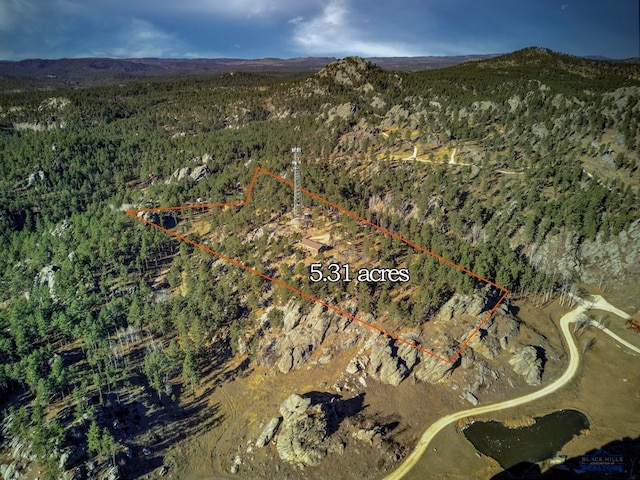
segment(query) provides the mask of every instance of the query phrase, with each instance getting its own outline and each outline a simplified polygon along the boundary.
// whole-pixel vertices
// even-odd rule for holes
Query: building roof
[[[303,237],[302,242],[303,245],[318,251],[324,249],[328,248],[328,246],[324,244],[308,238],[304,238]]]

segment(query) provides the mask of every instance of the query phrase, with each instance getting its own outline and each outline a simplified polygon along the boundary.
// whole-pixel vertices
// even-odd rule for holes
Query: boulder
[[[268,444],[274,436],[277,429],[280,423],[280,417],[273,417],[268,423],[265,427],[262,432],[259,436],[256,441],[256,447],[261,448]]]
[[[155,212],[139,212],[138,211],[137,216],[141,218],[155,224],[160,224],[160,216]]]
[[[378,336],[371,348],[371,354],[367,369],[367,373],[382,382],[397,386],[408,376],[419,361],[418,351],[411,346],[402,342],[398,342],[386,336]],[[410,333],[404,336],[410,341],[416,344],[416,341]],[[354,366],[349,367],[352,371]]]
[[[542,360],[539,356],[536,348],[532,346],[527,346],[520,349],[516,349],[514,355],[509,361],[510,364],[513,368],[514,372],[525,377],[525,380],[528,385],[540,385],[543,369]]]
[[[239,467],[242,463],[242,459],[240,456],[236,456],[234,459],[234,460],[230,469],[230,473],[232,473],[234,474],[238,472],[239,468]]]
[[[285,314],[283,320],[283,331],[286,332],[291,330],[295,328],[299,324],[301,319],[300,310],[300,305],[296,303],[290,302],[285,308]]]
[[[353,358],[351,359],[346,368],[346,373],[351,374],[356,374],[360,369],[358,358]]]
[[[277,450],[281,459],[296,464],[305,464],[311,466],[317,465],[327,454],[327,446],[325,441],[328,436],[328,420],[327,415],[329,411],[324,404],[311,405],[311,399],[302,397],[296,394],[292,394],[281,404],[280,411],[283,418],[282,425],[277,441]]]
[[[293,365],[293,348],[289,348],[284,351],[281,357],[277,365],[277,366],[281,373],[286,374],[292,369]]]
[[[372,350],[370,362],[368,368],[368,372],[372,377],[376,378],[382,382],[396,386],[408,376],[409,372],[407,368],[394,354],[391,346],[389,343],[381,345],[377,342]]]
[[[210,172],[209,168],[205,165],[201,165],[199,166],[194,168],[189,175],[194,182],[197,183],[201,180],[207,177]]]
[[[472,393],[471,392],[467,392],[464,394],[464,398],[472,404],[472,405],[477,406],[479,402],[478,398]]]

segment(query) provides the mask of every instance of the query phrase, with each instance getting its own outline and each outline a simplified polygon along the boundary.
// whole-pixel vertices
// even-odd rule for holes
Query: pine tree
[[[187,350],[184,360],[182,374],[184,382],[191,387],[193,396],[195,397],[195,388],[199,385],[201,377],[200,372],[197,366],[193,355],[190,350]]]
[[[113,466],[115,464],[115,455],[118,450],[118,444],[110,433],[107,428],[104,428],[100,437],[100,451],[103,456],[111,457]]]
[[[88,431],[87,436],[87,449],[90,455],[95,455],[101,451],[101,435],[100,428],[95,420],[91,424]]]

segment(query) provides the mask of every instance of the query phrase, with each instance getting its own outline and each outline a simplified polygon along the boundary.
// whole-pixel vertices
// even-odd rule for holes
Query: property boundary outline
[[[141,213],[163,212],[196,209],[205,209],[248,205],[251,199],[257,178],[260,173],[267,175],[282,183],[294,188],[293,182],[279,176],[257,165],[254,173],[245,200],[230,202],[201,204],[167,207],[159,207],[124,210],[126,214],[182,241],[251,273],[257,275],[302,297],[312,301],[362,324],[389,337],[446,363],[452,364],[472,339],[502,303],[510,292],[505,288],[415,243],[348,210],[308,190],[301,188],[303,193],[333,208],[346,215],[402,242],[411,247],[453,267],[499,290],[502,294],[499,299],[462,343],[450,358],[446,358],[371,323],[292,286],[199,243],[140,216]]]

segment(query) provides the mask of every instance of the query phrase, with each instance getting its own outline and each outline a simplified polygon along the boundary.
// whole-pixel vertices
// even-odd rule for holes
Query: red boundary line
[[[315,199],[332,207],[343,213],[388,235],[399,240],[415,249],[427,254],[502,291],[502,296],[451,357],[447,359],[428,350],[393,333],[383,329],[300,290],[227,256],[139,216],[138,213],[151,212],[158,212],[231,206],[244,206],[250,202],[258,174],[263,173],[287,185],[294,187],[292,182],[276,175],[258,166],[255,170],[245,200],[225,203],[202,204],[182,206],[147,208],[126,210],[125,213],[135,219],[143,222],[191,245],[258,276],[349,318],[398,341],[451,365],[480,329],[493,314],[510,292],[505,288],[435,253],[430,251],[399,235],[375,224],[336,204],[327,200],[320,196],[302,188],[301,191]]]

